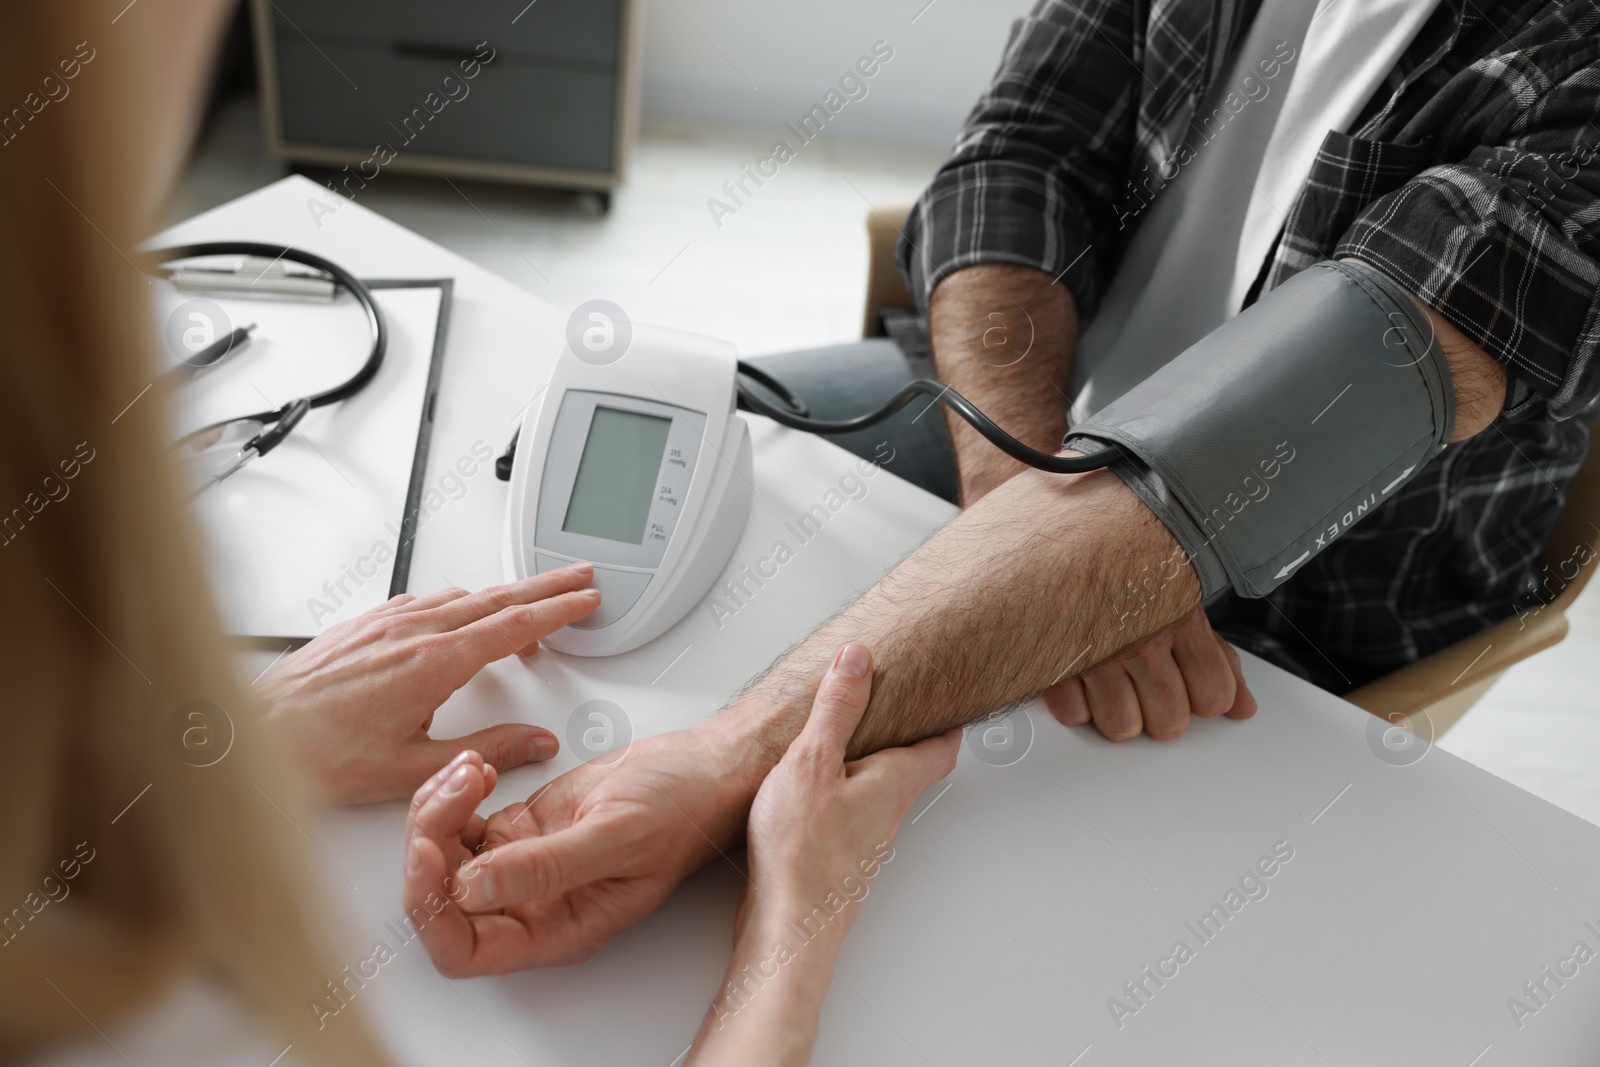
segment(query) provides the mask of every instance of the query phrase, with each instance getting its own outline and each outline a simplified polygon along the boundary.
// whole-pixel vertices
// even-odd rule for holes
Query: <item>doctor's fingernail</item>
[[[464,765],[454,771],[442,786],[441,793],[448,795],[460,794],[466,786],[468,775],[468,768]]]
[[[593,570],[593,564],[588,562],[579,562],[571,565],[569,569],[574,572],[580,574],[592,574]]]
[[[545,734],[531,735],[528,742],[528,760],[536,762],[541,762],[553,758],[559,750],[559,742],[553,737]]]
[[[870,667],[871,659],[869,650],[863,644],[852,642],[840,649],[834,664],[835,673],[848,677],[865,677]]]
[[[422,860],[420,854],[420,844],[419,840],[412,840],[407,849],[405,859],[405,872],[408,877],[417,875],[420,871],[422,866]]]

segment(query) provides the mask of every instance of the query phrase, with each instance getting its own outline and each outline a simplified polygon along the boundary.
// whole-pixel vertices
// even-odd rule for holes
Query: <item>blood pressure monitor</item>
[[[512,464],[504,544],[507,579],[514,580],[584,561],[592,562],[601,604],[591,615],[542,639],[551,648],[576,655],[601,656],[629,651],[657,637],[684,616],[704,597],[727,563],[748,519],[754,483],[749,425],[735,412],[736,349],[728,343],[680,331],[635,324],[621,357],[564,347],[550,383],[536,394],[525,413]]]
[[[801,398],[756,365],[740,364],[731,345],[684,333],[638,326],[617,343],[616,321],[595,312],[593,337],[572,330],[550,385],[531,402],[512,458],[506,540],[507,568],[513,580],[579,560],[592,560],[602,600],[595,614],[545,639],[552,647],[577,654],[605,655],[633,649],[668,629],[703,597],[725,566],[747,520],[753,487],[750,435],[735,406],[764,415],[782,427],[828,435],[857,433],[886,420],[921,395],[943,405],[1007,455],[1039,470],[1070,475],[1109,467],[1149,507],[1181,545],[1206,598],[1229,586],[1242,597],[1264,597],[1447,446],[1456,416],[1450,368],[1417,301],[1383,273],[1358,261],[1324,261],[1290,278],[1073,429],[1061,453],[1047,453],[1015,438],[947,384],[916,378],[875,408],[844,420],[813,417]],[[1356,425],[1336,419],[1312,429],[1337,399],[1355,390],[1345,409],[1381,413]],[[1298,474],[1263,489],[1291,459]]]

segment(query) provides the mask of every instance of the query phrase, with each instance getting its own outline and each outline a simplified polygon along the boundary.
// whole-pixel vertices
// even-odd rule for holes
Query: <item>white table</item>
[[[1409,1065],[1592,1064],[1600,1060],[1600,961],[1587,962],[1519,1026],[1507,1004],[1567,957],[1577,941],[1600,953],[1600,830],[1437,749],[1405,767],[1383,760],[1367,714],[1249,656],[1245,670],[1262,708],[1250,722],[1197,721],[1180,740],[1109,745],[1088,729],[1067,730],[1031,706],[1012,725],[1035,736],[1021,760],[997,767],[965,750],[954,774],[919,800],[844,952],[813,1062],[820,1064],[1140,1064]],[[569,712],[591,697],[615,701],[640,736],[688,724],[713,712],[748,676],[880,574],[951,513],[946,505],[881,472],[805,545],[784,528],[855,465],[835,446],[763,423],[755,427],[758,495],[734,568],[788,540],[795,558],[719,627],[707,607],[632,655],[590,661],[549,653],[495,665],[445,706],[436,727],[450,734],[517,717],[564,733]],[[580,966],[450,983],[435,974],[419,944],[406,945],[359,996],[405,1064],[674,1064],[714,993],[725,960],[739,875],[720,864],[694,877],[656,914]],[[181,225],[169,237],[289,241],[371,276],[455,276],[457,293],[431,465],[441,471],[480,438],[499,451],[529,393],[550,369],[566,314],[354,204],[316,225],[306,201],[330,194],[293,177]],[[352,962],[396,936],[383,924],[399,919],[402,803],[329,813],[317,833],[328,887],[343,897]],[[418,535],[412,589],[495,582],[505,487],[486,469]],[[1280,841],[1294,853],[1208,942],[1190,928]],[[487,809],[502,806],[573,764],[565,752],[551,767],[509,773]],[[1123,987],[1158,968],[1181,939],[1193,955],[1140,1004]],[[142,1049],[181,1042],[180,1028],[155,1022],[126,1039]]]

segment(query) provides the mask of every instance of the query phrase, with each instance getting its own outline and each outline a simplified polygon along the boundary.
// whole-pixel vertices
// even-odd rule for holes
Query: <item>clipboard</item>
[[[453,296],[453,278],[367,279],[389,326],[389,345],[383,365],[362,393],[310,413],[277,450],[201,494],[192,506],[207,536],[209,572],[226,630],[237,637],[299,642],[407,590],[415,536],[427,517],[427,469]],[[366,324],[322,305],[280,301],[218,300],[230,316],[252,315],[269,324],[257,333],[266,352],[246,351],[203,377],[216,379],[178,402],[186,423],[197,425],[265,404],[275,406],[340,373],[329,364],[360,357]]]
[[[418,280],[380,279],[364,281],[370,290],[385,290],[437,286],[441,291],[422,409],[419,421],[401,528],[408,532],[397,545],[388,596],[394,597],[407,591],[414,539],[420,523],[422,497],[433,430],[438,389],[441,376],[453,295],[453,278]]]

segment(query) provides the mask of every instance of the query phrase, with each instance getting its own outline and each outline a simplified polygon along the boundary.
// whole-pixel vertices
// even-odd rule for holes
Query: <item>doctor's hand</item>
[[[1172,627],[1112,659],[1056,684],[1043,694],[1044,702],[1055,718],[1066,725],[1080,725],[1092,721],[1107,740],[1128,740],[1144,732],[1159,740],[1183,734],[1192,716],[1248,719],[1258,706],[1244,683],[1238,653],[1211,628],[1202,606]]]
[[[452,588],[421,597],[403,595],[328,630],[273,665],[256,683],[266,699],[266,722],[280,731],[324,798],[339,803],[359,803],[406,796],[463,750],[472,749],[501,770],[552,757],[560,746],[550,731],[520,723],[504,723],[460,738],[433,740],[428,733],[436,709],[490,662],[512,655],[531,655],[542,637],[591,613],[599,602],[599,592],[588,587],[593,567],[580,564],[472,593]]]
[[[954,768],[961,737],[960,729],[905,747],[884,749],[857,761],[846,761],[845,751],[866,709],[871,690],[872,659],[867,647],[854,642],[841,649],[821,683],[804,728],[760,786],[748,817],[749,872],[735,925],[734,946],[725,974],[688,1057],[685,1067],[716,1067],[757,1063],[787,1067],[806,1063],[815,1035],[821,1007],[845,933],[856,919],[878,871],[893,858],[892,842],[910,805],[922,791]],[[757,990],[744,981],[753,972],[760,977]]]
[[[737,845],[762,770],[742,759],[724,715],[693,727],[640,740],[561,775],[528,798],[480,820],[474,813],[494,784],[471,760],[423,786],[414,797],[407,835],[404,900],[408,914],[431,916],[419,925],[419,936],[439,972],[449,977],[504,973],[535,966],[581,962],[617,934],[652,912],[684,877]]]
[[[750,810],[748,831],[749,874],[740,911],[740,931],[751,922],[767,918],[799,921],[831,893],[857,899],[851,888],[871,880],[887,852],[910,805],[921,792],[953,770],[960,745],[960,728],[908,746],[887,748],[857,760],[846,762],[845,751],[867,707],[871,692],[872,657],[864,644],[845,644],[822,681],[803,730],[762,783]],[[839,928],[849,926],[857,909],[848,908],[836,917]]]

